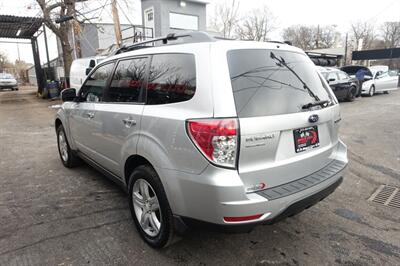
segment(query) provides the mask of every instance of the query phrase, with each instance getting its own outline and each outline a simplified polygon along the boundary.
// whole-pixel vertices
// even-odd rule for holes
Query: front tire
[[[346,101],[352,102],[354,101],[357,93],[357,89],[355,87],[351,87],[349,91],[346,99],[348,100]]]
[[[57,137],[58,149],[61,161],[65,167],[70,168],[74,167],[80,164],[81,162],[79,156],[78,158],[76,154],[74,154],[69,145],[68,140],[67,140],[65,131],[62,125],[59,125],[56,131],[57,135]]]
[[[173,220],[173,215],[171,210],[162,184],[155,170],[151,166],[143,165],[136,168],[132,173],[129,179],[129,204],[132,217],[135,223],[136,227],[142,238],[146,242],[153,248],[161,248],[169,244],[172,240],[174,235]]]
[[[375,92],[375,87],[372,85],[369,90],[368,96],[370,97],[374,96]]]

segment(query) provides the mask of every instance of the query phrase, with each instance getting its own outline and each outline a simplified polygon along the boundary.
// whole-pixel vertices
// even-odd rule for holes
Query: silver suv
[[[270,224],[304,210],[332,193],[342,181],[343,170],[347,164],[347,147],[338,139],[338,130],[341,120],[339,106],[329,86],[303,51],[285,43],[217,40],[204,33],[196,32],[159,38],[152,42],[163,41],[160,46],[150,46],[146,43],[123,47],[93,69],[78,92],[69,88],[62,92],[63,104],[56,117],[55,124],[61,161],[67,167],[74,167],[82,159],[124,187],[129,193],[130,210],[137,228],[144,240],[153,247],[163,247],[170,241],[174,233],[182,233],[187,226],[208,225],[229,231],[248,230],[258,224]]]

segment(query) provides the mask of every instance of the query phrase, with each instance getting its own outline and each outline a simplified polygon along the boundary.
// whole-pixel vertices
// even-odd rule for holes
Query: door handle
[[[135,125],[136,125],[136,121],[134,119],[128,118],[124,118],[126,119],[122,119],[123,123],[124,123],[125,127],[129,128]]]
[[[90,112],[86,113],[87,118],[90,119],[94,118],[94,114],[95,116],[94,112]]]

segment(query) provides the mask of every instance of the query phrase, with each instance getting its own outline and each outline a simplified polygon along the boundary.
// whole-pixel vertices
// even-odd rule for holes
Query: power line
[[[128,16],[126,14],[123,9],[117,1],[117,4],[120,9],[125,17],[132,26],[134,25],[130,20]]]
[[[98,10],[102,9],[101,11],[108,5],[109,5],[111,4],[107,2],[110,0],[106,0],[104,4],[101,6],[86,12],[80,14],[86,14],[94,12]]]

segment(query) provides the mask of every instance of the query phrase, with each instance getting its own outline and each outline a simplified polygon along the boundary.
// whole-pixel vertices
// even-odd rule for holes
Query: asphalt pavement
[[[298,215],[271,226],[260,226],[246,234],[227,234],[205,231],[191,231],[180,241],[162,250],[154,250],[143,242],[136,231],[129,212],[127,197],[122,190],[93,169],[86,165],[73,169],[67,169],[62,166],[58,156],[53,120],[56,110],[48,107],[58,103],[37,98],[32,90],[26,88],[16,92],[0,91],[0,265],[400,265],[400,209],[367,201],[373,193],[382,183],[400,187],[400,91],[358,99],[352,103],[341,103],[342,122],[340,133],[342,140],[348,145],[350,162],[342,184],[335,192],[323,201]]]

